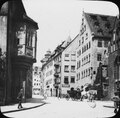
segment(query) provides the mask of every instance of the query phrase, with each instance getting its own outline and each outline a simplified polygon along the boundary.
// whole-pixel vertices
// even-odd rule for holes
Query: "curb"
[[[114,108],[114,106],[111,106],[103,105],[103,107],[112,108]]]
[[[8,111],[2,112],[0,112],[4,114],[7,113],[15,112],[20,111],[27,110],[39,107],[45,105],[47,103],[42,103],[42,104],[35,106],[27,108],[19,109]]]

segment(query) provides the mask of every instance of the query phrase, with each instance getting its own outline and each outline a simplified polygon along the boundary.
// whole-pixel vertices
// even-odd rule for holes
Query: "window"
[[[84,42],[84,37],[82,37],[82,45]]]
[[[91,71],[90,67],[89,70],[88,77],[90,74],[90,69]]]
[[[79,62],[77,62],[77,69],[79,68],[79,64],[78,66]]]
[[[75,61],[76,59],[76,55],[75,54],[71,54],[71,61]]]
[[[87,68],[86,70],[86,78],[88,74],[87,72]]]
[[[81,40],[79,40],[79,47],[81,44]]]
[[[69,54],[65,54],[65,57],[69,57]]]
[[[88,33],[86,33],[86,41],[88,38]]]
[[[98,47],[102,47],[102,41],[98,40]]]
[[[71,72],[75,72],[75,66],[71,66]]]
[[[88,54],[86,57],[86,64],[88,61]]]
[[[108,41],[104,41],[104,47],[108,47]]]
[[[89,48],[91,48],[91,42],[89,42]]]
[[[84,71],[84,78],[85,76],[85,69]]]
[[[64,70],[64,72],[69,72],[69,69],[68,71],[69,67],[68,65],[65,65]]]
[[[64,83],[67,84],[69,83],[68,78],[68,76],[65,76],[64,79]]]
[[[79,61],[79,68],[81,65],[81,61]]]
[[[90,53],[89,55],[88,59],[89,57],[88,61],[90,62]]]
[[[79,74],[79,80],[80,78],[80,72]]]
[[[71,83],[75,83],[75,77],[73,75],[71,78]]]
[[[97,54],[97,61],[101,61],[102,57],[102,55],[101,54]]]
[[[69,54],[65,54],[65,61],[69,61]]]
[[[87,47],[86,45],[87,51],[89,49],[88,44],[87,42]]]
[[[84,53],[84,47],[82,47],[82,53]]]
[[[78,82],[78,77],[79,75],[77,73],[77,80]]]
[[[83,77],[83,70],[82,72],[82,79]]]
[[[86,25],[84,25],[84,33],[86,30]]]
[[[18,37],[17,39],[17,45],[21,44],[20,43],[20,39]]]

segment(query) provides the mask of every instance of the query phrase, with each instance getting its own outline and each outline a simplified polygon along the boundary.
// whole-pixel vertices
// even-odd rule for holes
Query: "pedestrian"
[[[19,102],[18,105],[18,109],[23,108],[22,105],[23,93],[23,89],[20,89],[20,93],[19,91],[18,96],[17,98]]]
[[[83,96],[84,98],[83,91],[84,93],[83,87],[82,85],[80,90],[81,94],[80,101],[83,101]]]
[[[79,88],[77,88],[77,99],[80,99],[81,97],[81,92]]]
[[[59,88],[58,98],[61,98],[61,88]]]
[[[115,95],[112,99],[114,102],[114,109],[115,107],[114,112],[115,113],[117,113],[119,109],[119,105],[120,99],[118,93],[119,92],[114,92],[114,96]]]

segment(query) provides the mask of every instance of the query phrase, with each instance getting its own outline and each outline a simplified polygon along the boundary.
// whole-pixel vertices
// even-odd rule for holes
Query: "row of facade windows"
[[[106,41],[98,40],[98,45],[96,46],[101,47],[108,47],[108,41]]]
[[[64,60],[66,61],[70,61],[70,54],[65,54],[65,56]],[[76,61],[76,55],[75,54],[71,54],[71,61]]]
[[[69,84],[69,77],[67,76],[64,77],[64,82],[65,84]],[[73,76],[71,76],[70,83],[75,83],[75,77]]]
[[[81,56],[81,54],[85,52],[89,49],[91,48],[91,44],[90,41],[87,43],[85,43],[87,44],[82,47],[82,52],[81,49],[77,52],[77,57]]]
[[[82,58],[82,63],[81,65],[81,61],[80,59],[77,63],[77,68],[78,70],[81,66],[82,64],[82,66],[90,62],[90,54],[87,55]]]
[[[64,67],[64,72],[69,72],[69,67],[70,66],[66,65]],[[71,72],[75,72],[75,66],[71,66]]]
[[[110,46],[108,48],[109,53],[111,53],[117,50],[118,50],[118,45],[119,44],[115,43]]]
[[[83,35],[81,40],[79,40],[79,46],[83,45],[86,39],[87,41],[88,37],[88,34],[87,31],[84,37]]]
[[[33,80],[39,82],[41,81],[37,79],[36,79]]]
[[[84,23],[84,18],[82,18],[82,26],[80,27],[82,27],[80,31],[80,33],[81,35],[84,34],[85,30],[86,32],[86,25]]]
[[[39,83],[34,83],[35,87],[37,85],[38,86],[41,84]]]
[[[87,51],[87,50],[91,48],[91,44],[89,40],[89,43],[88,43],[82,47],[82,54]]]
[[[80,80],[80,77],[82,79],[91,75],[91,67],[90,67],[86,69],[82,71],[81,70],[81,75],[80,72],[77,74],[77,80]]]

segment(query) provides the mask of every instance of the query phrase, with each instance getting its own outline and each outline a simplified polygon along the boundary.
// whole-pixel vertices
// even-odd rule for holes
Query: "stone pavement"
[[[48,104],[54,102],[58,102],[59,100],[62,101],[67,100],[65,98],[59,99],[55,97],[49,97],[45,100],[42,98],[34,98],[28,99],[27,98],[26,103],[22,103],[23,108],[21,109],[19,109],[17,108],[18,104],[3,106],[1,106],[1,112],[4,113],[16,112],[17,111],[25,110],[34,108],[39,107],[48,103]],[[104,106],[102,107],[114,108],[114,103],[111,101],[96,101],[97,105]],[[82,101],[85,102],[86,102],[86,100]]]
[[[18,104],[8,105],[4,106],[0,106],[0,111],[3,113],[7,113],[19,111],[24,110],[30,109],[45,105],[46,103],[43,98],[30,98],[32,99],[27,99],[25,103],[22,103],[23,108],[21,109],[16,108],[18,107]]]

